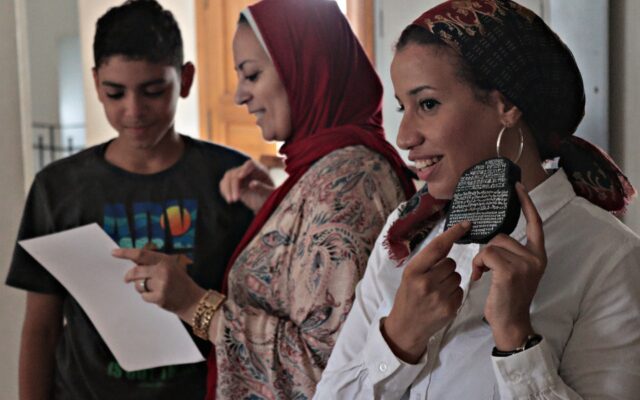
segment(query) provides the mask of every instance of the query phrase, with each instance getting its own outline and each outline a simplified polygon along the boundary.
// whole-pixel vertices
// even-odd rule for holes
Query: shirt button
[[[380,363],[379,366],[379,371],[382,372],[386,372],[388,368],[387,364],[385,363]]]

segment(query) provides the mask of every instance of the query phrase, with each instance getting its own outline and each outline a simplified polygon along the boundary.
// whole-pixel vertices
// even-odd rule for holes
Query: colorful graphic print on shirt
[[[170,254],[184,254],[193,260],[193,255],[196,233],[197,211],[197,200],[169,200],[161,203],[147,202],[140,202],[134,203],[128,208],[124,203],[106,204],[104,208],[104,215],[103,228],[120,247],[127,248],[142,248],[149,242],[153,243],[157,249]],[[111,378],[138,381],[150,387],[161,388],[166,380],[175,378],[179,374],[190,374],[195,367],[177,369],[175,365],[133,372],[126,372],[115,360],[108,364],[107,373]]]
[[[160,203],[148,202],[141,202],[133,203],[129,209],[124,203],[106,204],[104,210],[104,219],[103,228],[120,247],[127,248],[141,248],[150,241],[156,248],[166,253],[173,254],[179,253],[187,255],[191,258],[195,241],[197,214],[197,200],[185,199],[187,200],[168,200]]]

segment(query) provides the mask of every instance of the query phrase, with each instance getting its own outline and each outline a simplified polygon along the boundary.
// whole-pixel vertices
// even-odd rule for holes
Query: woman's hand
[[[499,350],[508,351],[519,347],[533,331],[531,324],[529,311],[531,303],[546,267],[547,259],[544,242],[544,236],[541,219],[529,196],[521,184],[517,184],[516,189],[527,224],[526,230],[527,242],[523,245],[507,235],[498,235],[473,258],[472,280],[478,280],[486,270],[492,272],[490,289],[485,306],[484,315],[492,329],[496,346]]]
[[[275,188],[275,186],[265,167],[253,160],[247,160],[242,166],[231,169],[226,172],[220,183],[220,191],[225,200],[229,203],[240,201],[256,213],[258,212],[268,197]]]
[[[454,318],[463,298],[463,292],[459,285],[462,278],[455,271],[455,262],[447,256],[455,241],[464,236],[472,225],[465,221],[450,228],[435,238],[421,251],[410,260],[403,271],[402,280],[395,297],[393,307],[389,315],[382,323],[382,333],[393,352],[404,361],[415,364],[425,352],[430,338]]]
[[[143,249],[117,249],[111,254],[115,257],[132,261],[137,265],[125,274],[125,283],[134,282],[136,289],[145,301],[156,304],[165,309],[175,313],[187,322],[191,323],[191,314],[195,311],[195,307],[206,291],[193,281],[191,277],[187,274],[186,267],[190,260],[184,255],[170,255]]]

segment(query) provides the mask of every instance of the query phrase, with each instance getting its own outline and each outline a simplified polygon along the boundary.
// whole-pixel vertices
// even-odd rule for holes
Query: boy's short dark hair
[[[184,61],[182,38],[179,27],[171,12],[162,8],[155,0],[128,0],[121,5],[110,9],[97,21],[93,47],[95,68],[99,68],[111,56],[120,55],[133,60],[143,60],[159,64],[174,65],[179,71]]]

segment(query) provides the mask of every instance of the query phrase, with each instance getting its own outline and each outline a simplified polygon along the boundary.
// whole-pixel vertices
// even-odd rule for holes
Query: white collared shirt
[[[354,305],[342,329],[314,398],[319,399],[516,399],[640,399],[640,239],[612,216],[575,194],[563,171],[559,170],[529,193],[543,221],[548,264],[530,309],[533,328],[545,338],[541,343],[523,352],[507,357],[491,357],[494,343],[490,327],[482,321],[483,310],[491,281],[491,274],[486,272],[479,281],[471,283],[471,261],[479,249],[478,245],[454,245],[449,255],[457,264],[456,270],[462,276],[463,302],[455,319],[430,339],[427,352],[417,365],[406,364],[395,356],[380,333],[380,320],[389,314],[403,272],[389,258],[382,242],[389,227],[397,217],[397,211],[391,215],[371,255],[364,278],[358,285]],[[522,243],[527,242],[523,215],[511,236]],[[443,228],[441,223],[415,251],[424,248]]]

